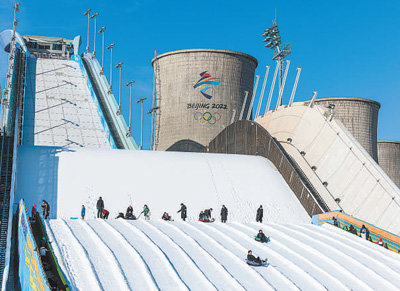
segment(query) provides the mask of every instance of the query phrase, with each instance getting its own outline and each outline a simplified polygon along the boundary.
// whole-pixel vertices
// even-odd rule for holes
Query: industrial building
[[[378,160],[381,167],[385,172],[400,189],[400,141],[378,141],[377,146],[378,144]]]
[[[186,139],[185,149],[188,149],[187,143],[194,143],[193,148],[207,145],[221,130],[239,117],[246,95],[248,96],[245,110],[246,114],[249,105],[253,87],[254,76],[258,61],[252,56],[238,52],[225,50],[207,49],[191,49],[169,52],[155,57],[152,61],[155,76],[157,103],[155,133],[153,150],[166,150],[171,147],[175,150],[180,150],[174,144]]]
[[[338,97],[334,97],[315,100],[315,104],[326,107],[333,103],[334,106],[333,113],[333,118],[340,120],[343,124],[364,148],[373,158],[376,161],[378,161],[377,146],[377,137],[378,113],[381,105],[377,102],[372,100],[360,98]]]

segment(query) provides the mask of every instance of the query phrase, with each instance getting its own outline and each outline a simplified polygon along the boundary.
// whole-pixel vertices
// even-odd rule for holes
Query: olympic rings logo
[[[207,124],[213,125],[218,121],[221,119],[221,115],[217,112],[213,113],[213,114],[209,112],[200,113],[202,112],[198,112],[194,113],[194,120],[198,121],[199,123],[199,124],[203,125],[209,123]]]

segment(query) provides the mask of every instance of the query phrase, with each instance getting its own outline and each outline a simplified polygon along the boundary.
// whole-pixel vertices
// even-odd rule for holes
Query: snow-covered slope
[[[333,227],[320,227],[312,225],[268,224],[249,223],[245,224],[235,222],[224,224],[219,223],[205,224],[198,222],[166,222],[159,220],[144,221],[102,220],[66,220],[58,219],[49,221],[47,226],[57,257],[73,287],[80,290],[154,290],[158,289],[167,290],[275,290],[395,290],[400,288],[400,263],[397,255],[377,245]],[[265,267],[250,267],[243,261],[249,249],[262,258],[268,258],[269,265]],[[265,233],[271,236],[271,241],[267,244],[261,244],[252,239],[259,229],[263,229]]]
[[[229,211],[228,221],[246,222],[255,220],[256,208],[263,204],[265,221],[284,223],[308,223],[310,219],[296,197],[271,162],[263,157],[234,155],[140,151],[87,149],[69,149],[53,147],[40,147],[22,146],[18,148],[17,199],[24,198],[29,210],[33,203],[40,204],[42,199],[46,199],[51,205],[51,218],[62,218],[79,217],[82,203],[87,207],[87,218],[92,219],[96,213],[96,202],[99,196],[103,197],[106,209],[110,211],[110,217],[115,217],[119,211],[124,213],[129,204],[133,205],[135,214],[138,215],[145,203],[150,207],[152,218],[161,218],[163,212],[167,210],[175,219],[180,215],[176,213],[182,201],[187,206],[189,219],[197,219],[199,212],[210,207],[214,209],[214,215],[218,218],[221,207],[224,203]]]

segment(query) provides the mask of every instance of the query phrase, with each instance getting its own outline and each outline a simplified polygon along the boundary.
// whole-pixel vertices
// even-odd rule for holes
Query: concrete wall
[[[400,186],[400,141],[378,141],[378,158],[379,164],[385,172],[399,188]]]
[[[205,146],[226,126],[230,124],[233,114],[238,118],[244,99],[245,91],[249,91],[248,105],[252,92],[255,69],[257,65],[257,60],[249,55],[237,52],[222,50],[200,49],[192,49],[166,53],[156,57],[152,62],[156,79],[157,104],[160,108],[157,112],[155,135],[155,150],[165,150],[178,141],[188,139],[199,143]],[[204,93],[211,97],[204,96],[201,92],[201,87],[194,88],[201,78],[200,74],[204,72],[210,74],[210,78],[217,78],[211,81],[221,82],[217,85],[213,85]]]
[[[335,104],[334,115],[335,118],[340,120],[344,125],[364,148],[374,159],[376,161],[378,161],[377,148],[377,135],[378,113],[380,106],[379,102],[367,99],[342,97],[344,98],[328,98],[315,100],[316,105],[327,106],[331,103]]]
[[[266,128],[282,145],[298,164],[331,209],[342,209],[351,215],[374,224],[389,231],[400,234],[400,190],[391,180],[338,119],[329,120],[329,114],[323,107],[317,106],[310,108],[301,103],[296,103],[291,107],[279,107],[277,111],[270,111],[264,116],[255,120]]]

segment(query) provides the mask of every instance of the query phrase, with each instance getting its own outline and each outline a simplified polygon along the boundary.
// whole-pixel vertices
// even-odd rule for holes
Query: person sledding
[[[199,217],[199,221],[204,222],[214,222],[214,218],[211,217],[211,214],[212,208],[211,208],[200,212]]]
[[[269,240],[269,237],[266,236],[261,229],[260,229],[256,237],[255,236],[255,240],[261,242],[261,243],[265,243],[269,242],[270,238]]]
[[[126,214],[124,218],[128,220],[136,220],[136,218],[134,214],[133,213],[133,208],[131,205],[127,208],[126,213]]]
[[[251,250],[249,250],[248,253],[246,261],[247,264],[255,266],[260,266],[266,263],[267,261],[267,259],[263,260],[260,259],[260,257],[256,257],[253,255]]]
[[[165,211],[162,217],[163,220],[168,221],[172,221],[171,218],[171,216],[166,212]]]

